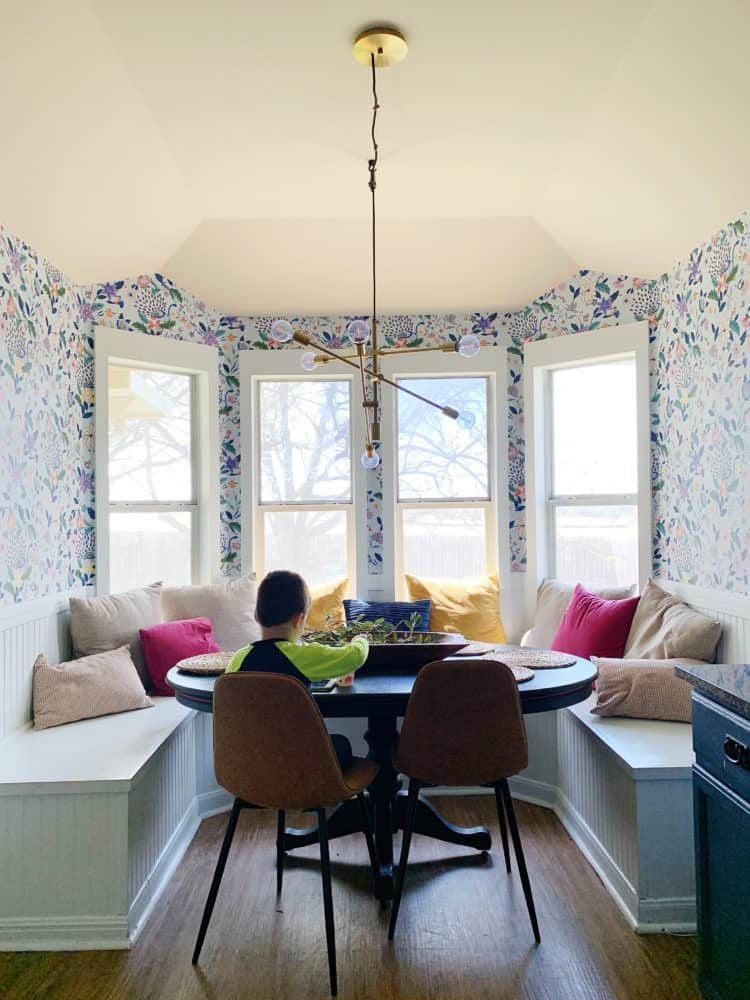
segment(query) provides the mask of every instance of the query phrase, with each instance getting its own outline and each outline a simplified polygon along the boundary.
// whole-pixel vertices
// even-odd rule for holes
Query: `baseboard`
[[[100,916],[56,917],[0,918],[0,952],[31,951],[125,950],[130,947],[127,916]]]
[[[201,820],[196,796],[192,801],[161,854],[153,869],[131,904],[129,912],[129,943],[125,947],[134,944],[170,879],[180,862],[199,827]]]
[[[634,929],[639,933],[645,934],[658,933],[695,934],[697,930],[696,897],[684,897],[680,898],[658,899],[654,900],[642,899],[638,902],[639,916]]]
[[[201,820],[230,810],[234,801],[234,797],[228,792],[221,788],[218,788],[209,792],[202,793],[197,796],[197,803],[198,813]]]
[[[548,783],[539,781],[521,776],[516,776],[509,779],[509,786],[513,798],[536,805],[555,810],[557,805],[559,793],[557,787]]]
[[[670,898],[646,900],[639,899],[636,890],[616,864],[581,815],[563,793],[559,793],[554,811],[578,848],[591,865],[633,930],[639,933],[696,933],[696,898]]]

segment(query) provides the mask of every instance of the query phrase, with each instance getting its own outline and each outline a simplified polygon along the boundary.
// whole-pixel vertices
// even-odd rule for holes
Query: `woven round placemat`
[[[476,642],[466,647],[454,655],[479,657],[484,656],[492,656],[504,662],[511,667],[527,667],[535,669],[549,669],[570,666],[576,663],[577,658],[569,654],[549,650],[509,645],[498,645]]]
[[[193,675],[206,676],[217,676],[224,673],[234,654],[226,652],[201,654],[181,660],[176,665],[180,672]]]
[[[525,666],[511,666],[510,668],[514,675],[516,682],[519,683],[529,680],[534,676],[534,670],[531,669]]]

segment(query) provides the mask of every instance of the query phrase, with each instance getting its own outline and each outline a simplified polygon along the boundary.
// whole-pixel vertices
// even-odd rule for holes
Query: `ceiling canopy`
[[[379,73],[379,137],[380,301],[386,312],[518,306],[582,266],[641,276],[659,275],[725,222],[747,208],[750,133],[744,126],[750,94],[745,52],[750,13],[742,0],[572,0],[422,1],[377,6],[357,0],[255,2],[172,0],[74,0],[12,5],[4,14],[5,37],[14,39],[4,53],[0,219],[81,283],[158,269],[225,312],[366,311],[368,298],[368,233],[369,76],[352,58],[351,40],[372,18],[399,23],[410,45],[406,61]]]

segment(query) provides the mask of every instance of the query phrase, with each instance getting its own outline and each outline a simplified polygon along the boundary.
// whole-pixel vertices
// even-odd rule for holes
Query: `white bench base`
[[[692,788],[692,733],[690,724],[614,718],[601,719],[590,714],[588,701],[558,713],[558,785],[555,811],[570,835],[592,865],[633,928],[640,933],[696,931]]]
[[[25,729],[15,733],[0,746],[0,950],[129,949],[198,828],[202,816],[228,807],[230,797],[215,785],[212,774],[204,774],[213,758],[204,751],[211,741],[210,717],[203,717],[168,698],[155,699],[155,708],[96,719],[41,732]]]

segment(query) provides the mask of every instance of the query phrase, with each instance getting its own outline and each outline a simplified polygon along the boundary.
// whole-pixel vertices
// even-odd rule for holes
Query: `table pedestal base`
[[[380,764],[380,771],[370,786],[367,793],[379,866],[375,895],[382,903],[393,898],[393,833],[403,827],[406,792],[400,792],[400,782],[391,760],[397,737],[396,716],[378,716],[369,717],[365,738],[369,747],[368,758]],[[447,822],[431,804],[420,799],[416,819],[415,832],[442,841],[486,852],[491,846],[491,837],[485,827],[461,828]],[[329,840],[355,833],[364,833],[355,800],[349,800],[332,810],[327,823]],[[318,843],[318,830],[316,826],[309,829],[286,828],[284,839],[284,850],[288,851]]]

